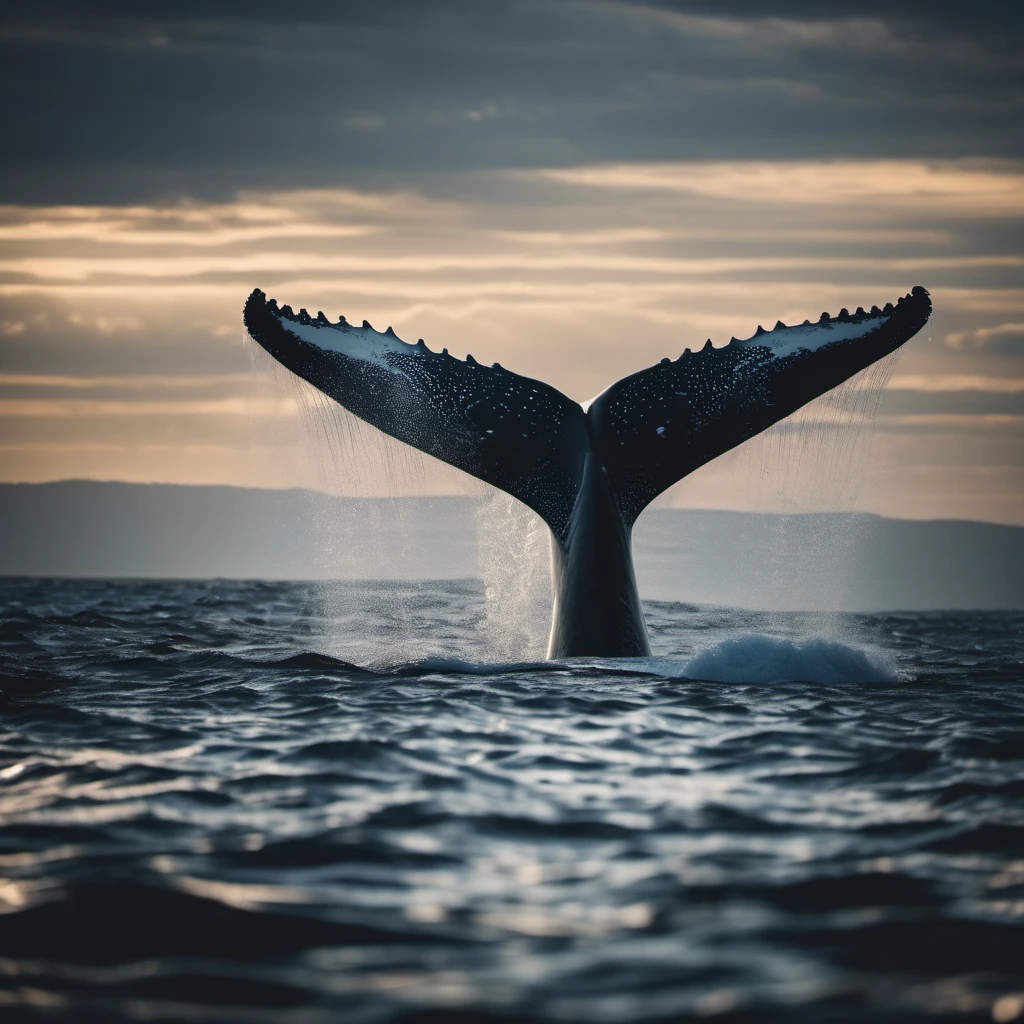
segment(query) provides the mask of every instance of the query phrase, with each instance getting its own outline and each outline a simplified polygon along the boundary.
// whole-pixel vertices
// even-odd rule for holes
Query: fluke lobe
[[[905,343],[925,325],[932,310],[928,292],[919,285],[894,305],[821,316],[817,322],[757,330],[751,338],[683,354],[622,378],[583,407],[544,382],[514,374],[496,363],[490,366],[401,341],[390,327],[379,333],[365,321],[360,327],[280,306],[258,289],[249,296],[243,314],[248,334],[277,360],[357,416],[395,438],[506,491],[535,511],[549,526],[553,535],[554,609],[548,656],[641,656],[651,653],[632,563],[630,530],[642,510],[662,491],[696,469],[762,431]]]

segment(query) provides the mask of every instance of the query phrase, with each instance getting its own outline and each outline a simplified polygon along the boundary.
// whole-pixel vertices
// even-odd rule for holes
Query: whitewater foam
[[[906,678],[890,653],[876,648],[851,645],[821,636],[796,639],[757,633],[733,635],[699,652],[689,659],[674,657],[605,658],[571,658],[549,661],[479,662],[450,657],[427,656],[410,660],[406,657],[378,660],[369,666],[370,670],[398,676],[435,674],[488,676],[509,673],[575,673],[585,671],[603,678],[615,676],[655,676],[668,679],[737,684],[767,684],[801,682],[824,684],[898,682]]]
[[[732,683],[775,683],[799,681],[825,683],[898,682],[900,675],[894,662],[889,655],[876,649],[862,648],[821,637],[798,640],[761,634],[749,634],[730,637],[697,654],[686,663],[684,672],[687,677],[709,681]]]

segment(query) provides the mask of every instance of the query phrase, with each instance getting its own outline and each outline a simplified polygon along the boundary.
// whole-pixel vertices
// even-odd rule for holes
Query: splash
[[[352,543],[358,543],[359,564],[399,560],[417,532],[409,518],[422,511],[406,499],[409,495],[470,494],[477,496],[476,537],[478,575],[483,581],[485,598],[479,631],[483,643],[470,650],[437,650],[438,655],[509,661],[543,656],[550,622],[551,592],[549,536],[541,520],[509,495],[486,486],[366,424],[249,343],[257,379],[264,395],[287,396],[294,410],[290,420],[273,424],[281,486],[305,486],[323,494],[373,500],[323,501],[312,524],[303,524],[328,568],[325,575],[352,579],[355,560]],[[748,508],[793,514],[826,508],[855,509],[871,453],[872,429],[882,393],[899,357],[894,353],[695,475],[694,486],[701,488],[711,472],[727,471],[749,493]],[[409,586],[380,587],[374,599],[380,631],[373,637],[347,637],[342,625],[351,620],[349,589],[327,581],[321,585],[325,618],[334,623],[328,653],[351,660],[411,658],[425,653],[423,624],[409,614]],[[815,571],[818,585],[814,611],[834,611],[841,605],[857,534],[841,517],[821,517],[816,529],[829,534],[813,547],[827,554],[822,564],[797,569],[785,553],[792,548],[793,518],[779,517],[767,572],[776,595],[794,592],[793,573]],[[815,632],[837,643],[841,627],[831,627],[818,616],[813,624]],[[822,596],[821,580],[829,582]]]
[[[425,655],[471,656],[470,650],[453,650],[449,641],[432,634],[430,619],[418,610],[417,600],[425,586],[412,570],[395,579],[395,567],[421,566],[425,532],[418,517],[443,515],[430,507],[432,497],[446,495],[478,496],[485,485],[367,424],[278,363],[247,337],[245,344],[252,360],[254,409],[263,409],[271,396],[284,406],[286,413],[268,421],[255,412],[250,418],[254,449],[272,452],[271,464],[260,467],[271,486],[309,489],[296,504],[295,529],[302,534],[300,543],[322,569],[316,582],[318,606],[311,610],[321,652],[363,664],[409,660]],[[461,549],[462,537],[429,536],[429,542]],[[371,578],[378,582],[370,594],[354,590],[350,581]],[[371,631],[363,615],[369,601],[373,614]],[[448,564],[461,565],[464,559],[453,556]]]
[[[678,488],[671,504],[691,507],[709,503],[772,514],[746,584],[755,607],[771,610],[763,623],[768,634],[740,634],[696,655],[686,665],[684,674],[712,680],[762,682],[796,679],[819,682],[895,680],[900,672],[885,654],[858,647],[848,616],[839,615],[839,609],[849,607],[850,582],[857,577],[865,518],[860,513],[868,477],[878,476],[874,426],[885,388],[897,365],[901,350],[897,350],[795,413],[693,475]],[[790,610],[799,608],[807,614],[794,616]],[[699,561],[688,570],[701,573]]]
[[[667,503],[677,507],[732,508],[772,514],[749,583],[754,607],[782,609],[800,608],[801,595],[806,595],[803,611],[834,613],[849,606],[850,585],[859,572],[859,552],[865,520],[861,512],[872,505],[873,492],[866,491],[867,480],[879,478],[875,425],[885,388],[897,365],[901,350],[897,350],[780,422],[693,474],[674,489]],[[842,634],[840,625],[824,623],[818,614],[814,631],[834,635]],[[701,572],[699,563],[690,571]]]
[[[798,681],[830,684],[836,683],[896,682],[901,678],[895,664],[885,652],[852,646],[838,641],[820,637],[798,640],[759,634],[731,637],[699,653],[686,664],[682,672],[689,678],[718,682],[767,684]]]
[[[483,629],[489,656],[501,660],[540,658],[544,656],[550,628],[552,594],[549,531],[539,517],[505,492],[493,491],[490,499],[479,504],[477,514],[477,532],[480,569],[485,591],[485,610]]]

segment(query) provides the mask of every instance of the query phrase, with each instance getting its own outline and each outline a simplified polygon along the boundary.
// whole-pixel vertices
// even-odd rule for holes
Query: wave
[[[1019,1011],[1024,711],[1020,613],[893,613],[858,616],[769,615],[739,609],[647,603],[656,657],[536,661],[528,646],[486,644],[481,600],[446,585],[402,591],[408,614],[374,604],[375,586],[352,584],[329,614],[305,584],[0,581],[0,938],[0,1019],[237,1024],[355,1021],[389,1024],[708,1020],[797,1024],[1006,1020]],[[898,678],[896,666],[914,670],[913,686],[859,682]]]
[[[386,660],[379,660],[369,665],[369,670],[397,676],[419,676],[440,674],[485,676],[512,673],[535,672],[549,671],[558,667],[558,663],[548,662],[472,662],[460,659],[431,656],[420,659],[391,663]]]
[[[846,683],[897,682],[901,677],[891,656],[882,650],[857,647],[820,637],[797,640],[761,634],[750,634],[730,637],[697,654],[686,663],[683,673],[690,678],[713,682],[770,684],[787,682]]]
[[[388,675],[415,676],[431,674],[484,676],[528,672],[578,672],[583,670],[605,676],[647,676],[739,684],[762,684],[806,682],[827,684],[897,682],[903,678],[893,658],[883,650],[850,645],[824,637],[811,637],[801,640],[762,634],[744,634],[730,637],[688,659],[655,657],[598,659],[578,658],[539,662],[471,662],[459,659],[432,657],[394,664],[379,661],[370,668]]]

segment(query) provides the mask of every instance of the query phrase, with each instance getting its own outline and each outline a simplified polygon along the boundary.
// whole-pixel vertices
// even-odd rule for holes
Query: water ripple
[[[1021,648],[1024,616],[1014,613],[887,614],[822,620],[823,639],[807,642],[808,615],[791,618],[659,602],[646,606],[659,649],[652,659],[487,664],[472,660],[486,609],[475,584],[397,585],[424,638],[421,651],[389,651],[369,584],[326,604],[309,584],[7,580],[0,590],[0,1003],[27,1020],[290,1022],[668,1021],[978,1021],[1024,1019],[1024,733]],[[819,682],[789,682],[823,662],[844,672],[810,671]]]

